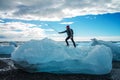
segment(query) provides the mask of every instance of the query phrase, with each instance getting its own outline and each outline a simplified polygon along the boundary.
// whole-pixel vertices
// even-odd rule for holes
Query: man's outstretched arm
[[[65,31],[59,32],[57,33],[64,33],[68,31],[66,29]]]

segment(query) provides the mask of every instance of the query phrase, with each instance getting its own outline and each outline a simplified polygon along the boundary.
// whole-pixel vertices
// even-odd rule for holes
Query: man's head
[[[71,27],[68,25],[67,24],[66,29],[69,29]]]

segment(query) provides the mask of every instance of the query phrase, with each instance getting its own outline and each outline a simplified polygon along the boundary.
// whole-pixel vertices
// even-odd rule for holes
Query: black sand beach
[[[113,63],[113,67],[112,71],[108,74],[102,75],[96,75],[80,74],[60,74],[44,73],[31,73],[27,72],[17,69],[16,70],[13,66],[13,62],[9,59],[2,59],[4,60],[0,60],[0,80],[120,80],[120,75],[119,77],[120,73],[120,62],[114,61]],[[9,68],[8,70],[6,69]],[[5,70],[7,71],[4,71]]]

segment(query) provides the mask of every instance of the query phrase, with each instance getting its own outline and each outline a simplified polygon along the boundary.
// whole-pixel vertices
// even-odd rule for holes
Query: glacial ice
[[[17,48],[17,44],[14,42],[10,42],[9,45],[0,45],[0,54],[11,54],[15,49],[16,46]]]
[[[25,43],[19,47],[18,48],[18,49],[13,52],[11,58],[15,63],[17,66],[18,67],[30,72],[42,72],[57,73],[68,74],[75,73],[92,74],[106,74],[110,72],[112,68],[112,53],[110,48],[104,45],[88,46],[84,46],[80,48],[68,47],[59,42],[54,41],[50,39],[44,38],[46,39],[38,40],[32,40]]]
[[[112,50],[113,58],[113,60],[118,61],[120,61],[120,46],[109,41],[98,40],[94,38],[95,39],[91,39],[92,41],[91,45],[93,46],[98,45],[104,45],[108,47]]]

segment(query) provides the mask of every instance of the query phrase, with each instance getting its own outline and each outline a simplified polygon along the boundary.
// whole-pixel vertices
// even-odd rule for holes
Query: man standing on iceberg
[[[73,44],[75,48],[76,46],[75,42],[73,38],[73,34],[74,34],[72,29],[71,29],[69,25],[67,25],[66,28],[66,30],[58,33],[67,33],[67,39],[66,37],[65,41],[67,45],[68,46],[69,46],[68,39],[72,39],[70,40],[74,43]]]

